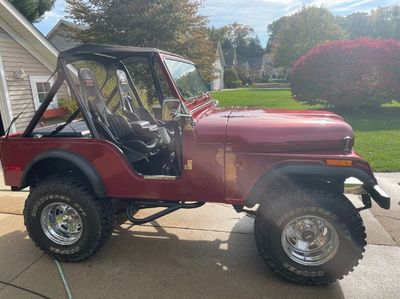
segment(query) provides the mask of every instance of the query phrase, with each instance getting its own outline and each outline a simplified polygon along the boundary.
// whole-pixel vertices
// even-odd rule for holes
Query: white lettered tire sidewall
[[[86,259],[99,249],[111,235],[113,226],[113,211],[111,203],[108,199],[97,199],[87,187],[79,184],[69,179],[58,178],[47,180],[31,190],[31,192],[25,204],[24,214],[25,222],[29,235],[36,245],[46,253],[61,261],[80,261]],[[48,238],[42,228],[41,221],[42,210],[51,203],[64,203],[74,208],[79,215],[82,222],[82,232],[81,236],[77,242],[71,245],[61,245],[57,244]]]
[[[276,272],[285,278],[293,282],[314,285],[331,283],[352,271],[362,257],[365,245],[365,229],[357,211],[351,203],[341,195],[335,195],[324,192],[305,192],[280,194],[274,201],[275,205],[271,203],[260,207],[255,222],[255,235],[257,246],[265,262]],[[315,266],[303,265],[291,259],[285,251],[282,244],[282,234],[287,224],[301,216],[316,216],[328,222],[333,227],[337,234],[339,243],[336,253],[324,264]]]

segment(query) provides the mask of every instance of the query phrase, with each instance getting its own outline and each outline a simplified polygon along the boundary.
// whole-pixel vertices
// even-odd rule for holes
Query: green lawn
[[[339,113],[354,127],[356,138],[356,150],[369,161],[375,171],[400,171],[400,104],[392,104],[381,108],[381,110],[369,113]],[[278,108],[301,109],[320,109],[320,106],[311,106],[300,104],[292,99],[290,90],[271,90],[247,88],[249,89],[241,89],[217,92],[213,92],[214,98],[218,100],[221,106],[238,106],[257,107]]]

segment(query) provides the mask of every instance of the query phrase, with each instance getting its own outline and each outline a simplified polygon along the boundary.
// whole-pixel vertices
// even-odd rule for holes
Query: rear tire
[[[314,190],[298,188],[298,190],[274,192],[273,199],[261,204],[257,212],[255,223],[255,237],[257,246],[261,256],[270,268],[284,278],[292,282],[309,285],[322,285],[334,282],[351,272],[363,256],[366,244],[366,237],[365,228],[359,213],[347,198],[341,194],[337,194],[318,189]]]
[[[104,245],[111,235],[114,227],[114,213],[111,200],[97,198],[89,187],[76,179],[65,177],[53,177],[45,180],[32,189],[25,204],[24,213],[25,225],[30,237],[39,248],[47,254],[60,261],[69,262],[76,262],[84,260],[88,258],[100,249]]]

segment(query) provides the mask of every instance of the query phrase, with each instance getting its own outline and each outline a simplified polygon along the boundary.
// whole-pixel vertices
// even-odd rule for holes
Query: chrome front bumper
[[[351,178],[345,181],[344,193],[346,194],[363,195],[367,195],[371,197],[381,208],[386,209],[390,209],[390,199],[389,195],[387,195],[385,191],[380,188],[379,185],[369,186],[364,184],[356,178]]]

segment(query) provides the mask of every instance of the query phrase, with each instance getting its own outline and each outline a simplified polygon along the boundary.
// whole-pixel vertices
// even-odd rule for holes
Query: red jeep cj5
[[[383,209],[390,208],[390,198],[380,189],[368,163],[353,151],[354,138],[352,129],[339,115],[323,111],[300,111],[261,109],[218,108],[194,64],[181,56],[154,49],[99,45],[83,45],[63,52],[59,55],[55,81],[49,93],[23,133],[6,136],[0,140],[1,157],[6,184],[16,191],[31,187],[24,211],[25,223],[31,239],[46,253],[61,261],[78,262],[88,258],[104,245],[113,231],[115,215],[125,213],[128,220],[137,225],[149,222],[180,209],[198,208],[208,201],[231,204],[239,212],[245,212],[255,217],[255,238],[261,257],[276,272],[288,280],[303,284],[326,284],[341,278],[352,270],[363,256],[366,235],[360,211],[371,207],[371,198]],[[46,127],[37,126],[64,81],[68,86],[78,109],[60,124]],[[363,207],[357,208],[343,195],[350,192],[361,195]],[[363,183],[350,190],[344,182],[352,176]],[[159,208],[153,215],[139,218],[137,214],[141,209]]]

